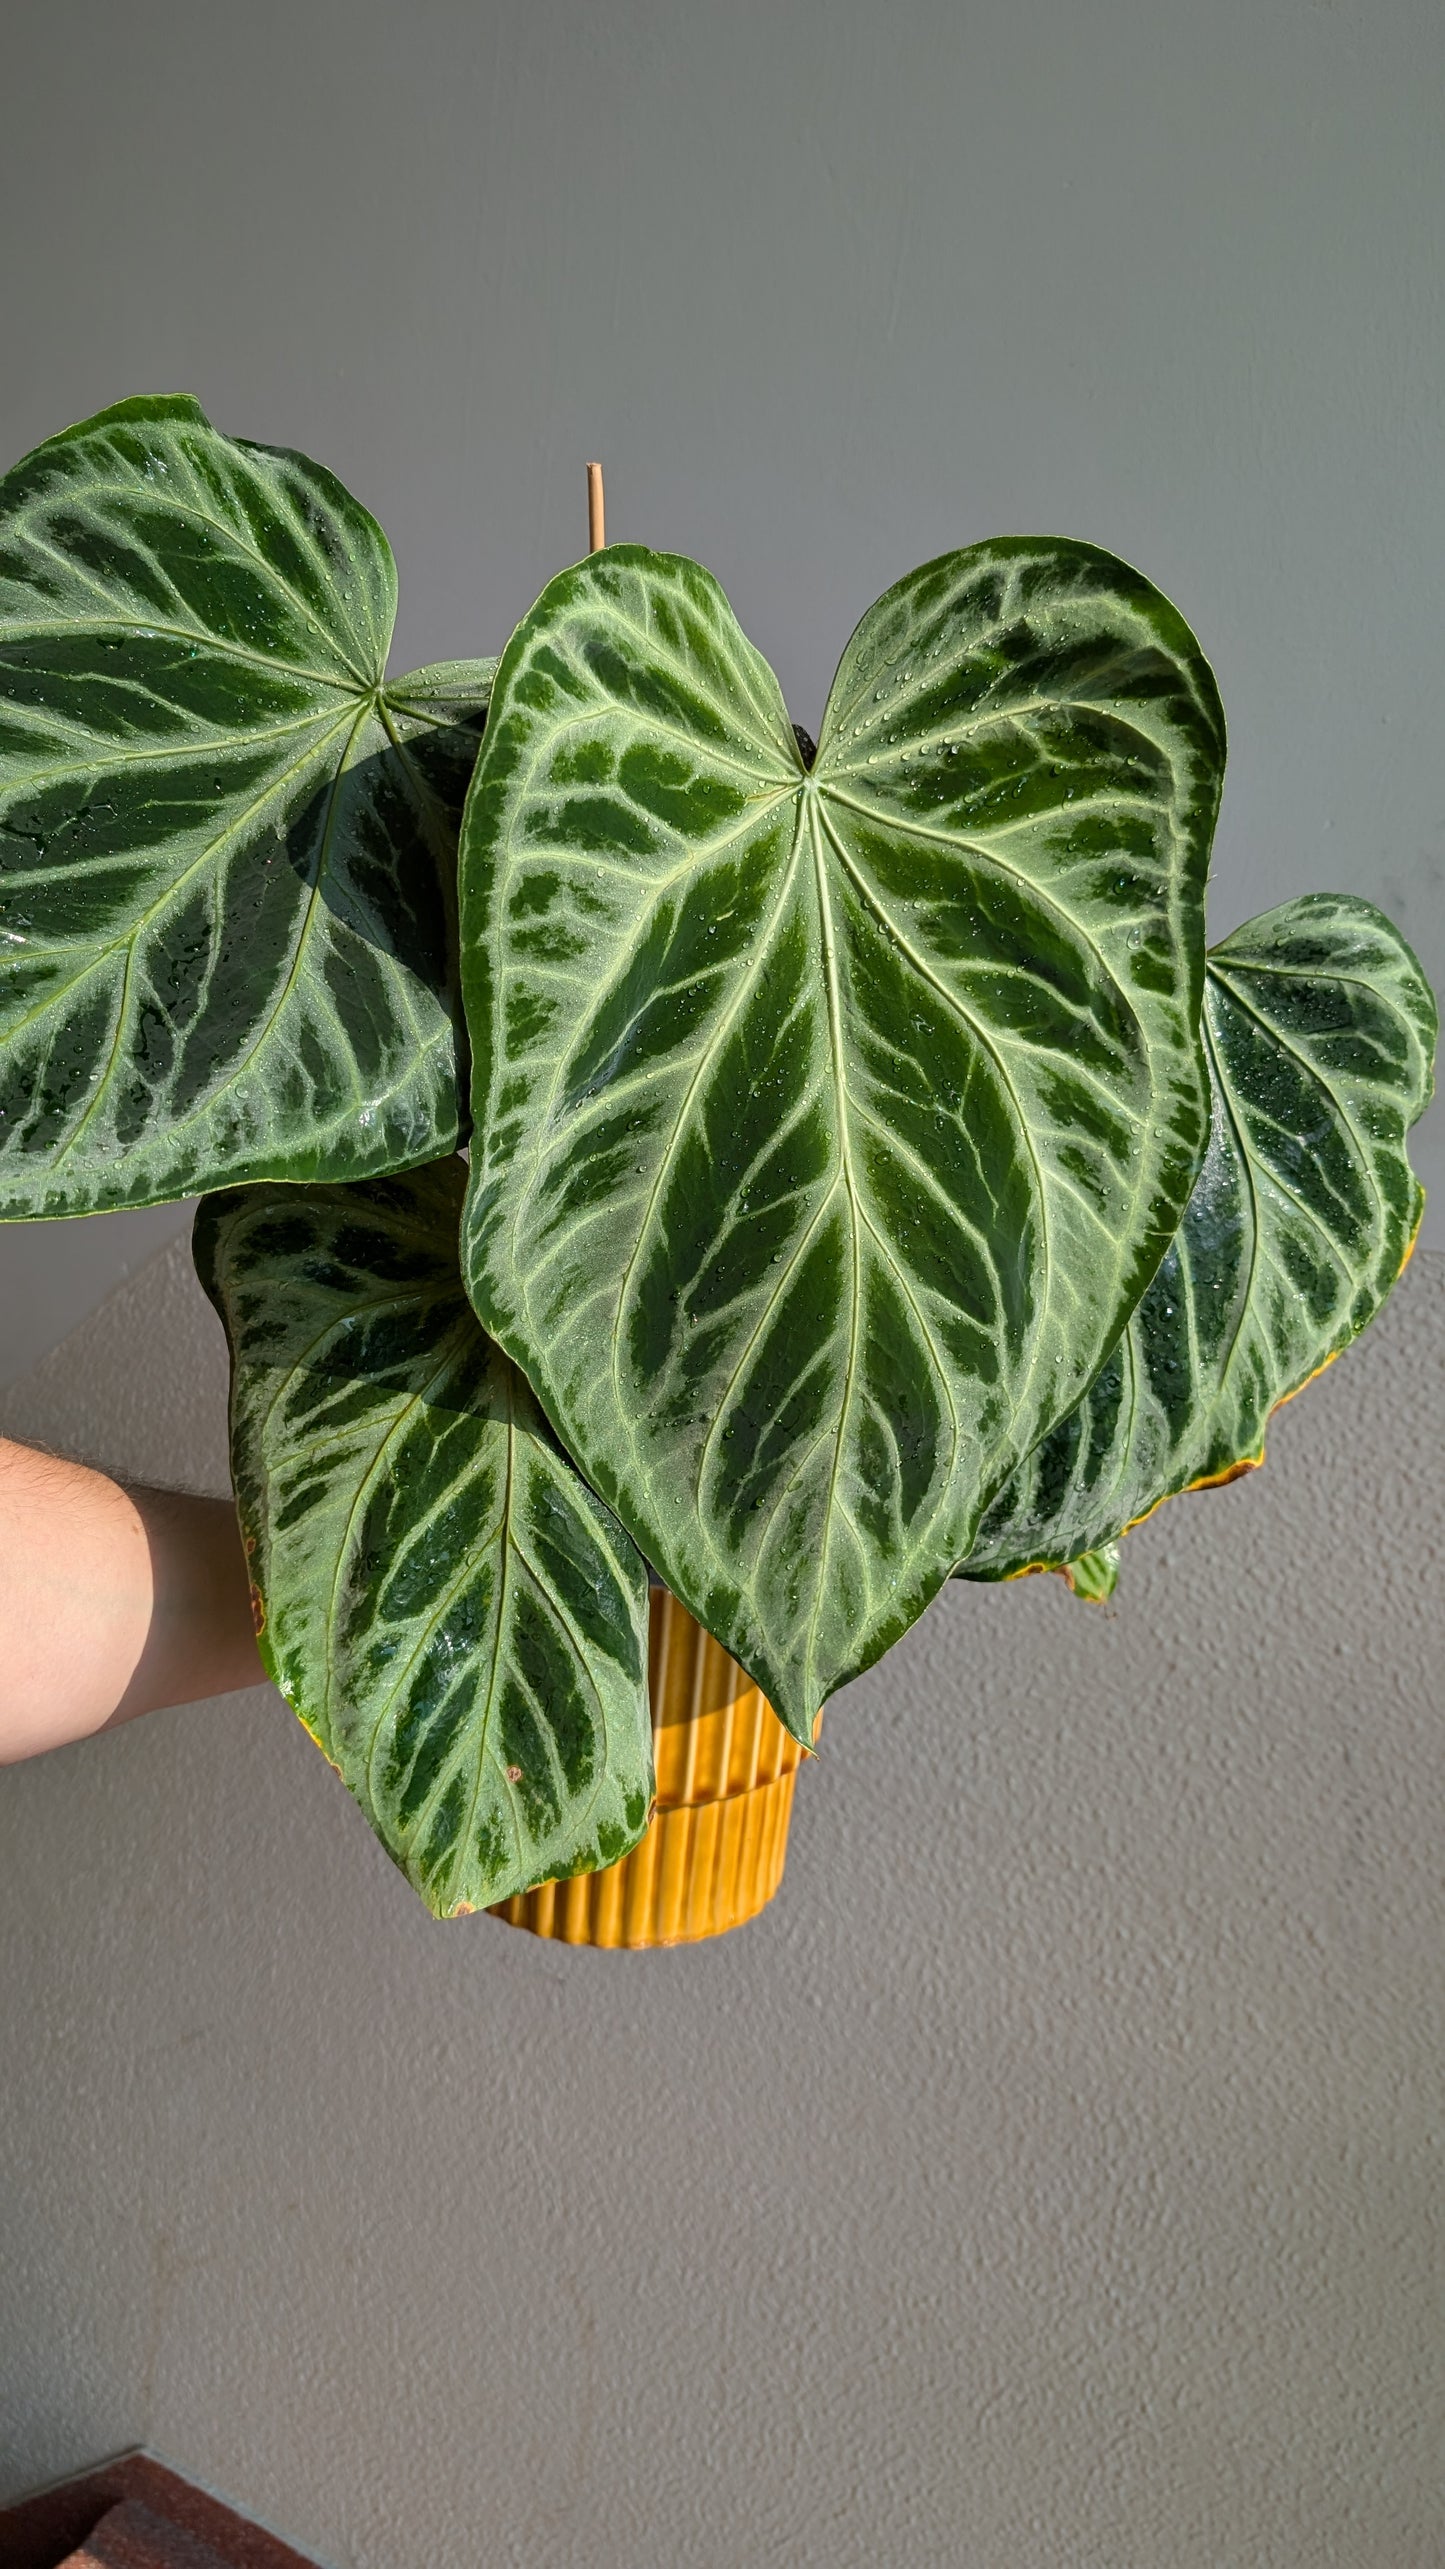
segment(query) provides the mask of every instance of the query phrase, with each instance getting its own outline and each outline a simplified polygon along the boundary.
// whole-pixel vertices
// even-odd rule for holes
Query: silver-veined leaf
[[[1429,1100],[1436,1017],[1433,995],[1409,947],[1373,905],[1348,896],[1311,895],[1263,915],[1226,938],[1209,956],[1203,1021],[1213,1097],[1209,1150],[1177,1235],[1121,1339],[1084,1401],[1040,1443],[988,1510],[963,1576],[1000,1579],[1032,1566],[1060,1564],[1109,1540],[1181,1489],[1229,1480],[1262,1461],[1268,1415],[1353,1340],[1381,1306],[1412,1246],[1424,1198],[1406,1157],[1406,1134]]]
[[[549,1878],[609,1864],[638,1840],[651,1802],[652,1758],[647,1699],[647,1572],[630,1541],[562,1455],[519,1372],[483,1335],[461,1287],[456,1240],[466,1172],[456,1159],[408,1175],[345,1187],[258,1186],[206,1198],[196,1220],[196,1266],[224,1322],[232,1352],[231,1459],[266,1668],[352,1791],[393,1859],[437,1914],[469,1912]]]
[[[397,584],[385,535],[331,475],[299,455],[223,438],[188,396],[130,400],[48,441],[0,480],[0,1218],[78,1213],[163,1200],[236,1179],[362,1176],[433,1157],[456,1142],[464,1058],[454,984],[455,828],[480,735],[494,662],[456,663],[385,683]]]
[[[1198,1040],[1203,885],[1225,751],[1211,675],[1181,618],[1138,573],[1083,544],[1014,539],[946,556],[902,581],[863,620],[840,664],[810,768],[772,676],[708,573],[680,558],[619,546],[554,579],[505,652],[462,831],[462,980],[474,1046],[474,1145],[463,1263],[481,1317],[527,1373],[564,1441],[671,1587],[756,1677],[796,1735],[809,1739],[818,1703],[905,1630],[968,1546],[983,1497],[1087,1385],[1175,1229],[1205,1142],[1205,1089]]]

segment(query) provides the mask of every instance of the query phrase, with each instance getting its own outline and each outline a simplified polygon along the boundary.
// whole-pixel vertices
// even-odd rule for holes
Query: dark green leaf
[[[809,1739],[818,1702],[904,1631],[969,1544],[983,1496],[1086,1386],[1174,1230],[1204,1146],[1205,1091],[1197,1037],[1204,873],[1224,754],[1213,680],[1181,618],[1138,574],[1088,546],[1016,539],[948,556],[906,579],[865,617],[841,663],[809,770],[774,680],[706,571],[678,558],[620,546],[555,579],[504,655],[462,835],[463,981],[475,1049],[473,1182],[463,1238],[469,1285],[485,1323],[524,1368],[565,1442],[672,1588],[758,1679],[796,1735]]]
[[[641,1835],[653,1788],[647,1689],[647,1574],[630,1541],[561,1454],[517,1369],[483,1336],[460,1285],[456,1237],[466,1172],[455,1159],[404,1177],[345,1187],[260,1186],[207,1198],[197,1218],[196,1262],[232,1345],[232,1468],[261,1616],[260,1645],[267,1669],[357,1798],[388,1851],[433,1911],[446,1915],[478,1908],[546,1879],[611,1863]]]
[[[431,1158],[457,1139],[463,1063],[453,986],[454,829],[476,750],[494,663],[453,664],[385,684],[395,601],[395,569],[383,532],[331,475],[297,455],[222,438],[187,396],[127,401],[38,448],[0,483],[0,1219],[141,1205],[238,1178],[354,1177]]]
[[[1428,1102],[1436,1024],[1434,1001],[1414,956],[1388,921],[1364,900],[1318,894],[1275,909],[1236,931],[1209,955],[1204,1020],[1213,1099],[1210,1148],[1177,1236],[1115,1350],[1086,1398],[1036,1449],[990,1507],[962,1575],[1000,1579],[1032,1565],[1060,1563],[1110,1538],[1182,1488],[1227,1480],[1262,1460],[1268,1414],[1342,1350],[1378,1311],[1412,1245],[1424,1197],[1406,1158],[1406,1133]]]

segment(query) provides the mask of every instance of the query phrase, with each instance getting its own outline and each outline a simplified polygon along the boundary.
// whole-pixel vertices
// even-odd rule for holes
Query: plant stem
[[[589,520],[589,550],[594,551],[603,549],[606,543],[603,474],[602,464],[597,461],[589,461],[586,466]]]

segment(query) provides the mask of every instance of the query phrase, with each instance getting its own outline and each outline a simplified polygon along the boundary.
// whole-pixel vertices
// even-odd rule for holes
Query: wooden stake
[[[599,461],[589,461],[586,466],[589,519],[589,549],[595,551],[604,548],[606,543],[603,468]]]

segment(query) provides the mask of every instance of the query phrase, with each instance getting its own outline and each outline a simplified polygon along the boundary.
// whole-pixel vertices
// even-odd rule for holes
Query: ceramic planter
[[[651,1600],[649,1675],[657,1790],[654,1816],[634,1852],[608,1868],[544,1885],[499,1905],[492,1914],[539,1935],[574,1944],[635,1950],[701,1940],[747,1921],[765,1906],[781,1882],[796,1773],[806,1751],[783,1727],[758,1687],[670,1593],[655,1588]]]

